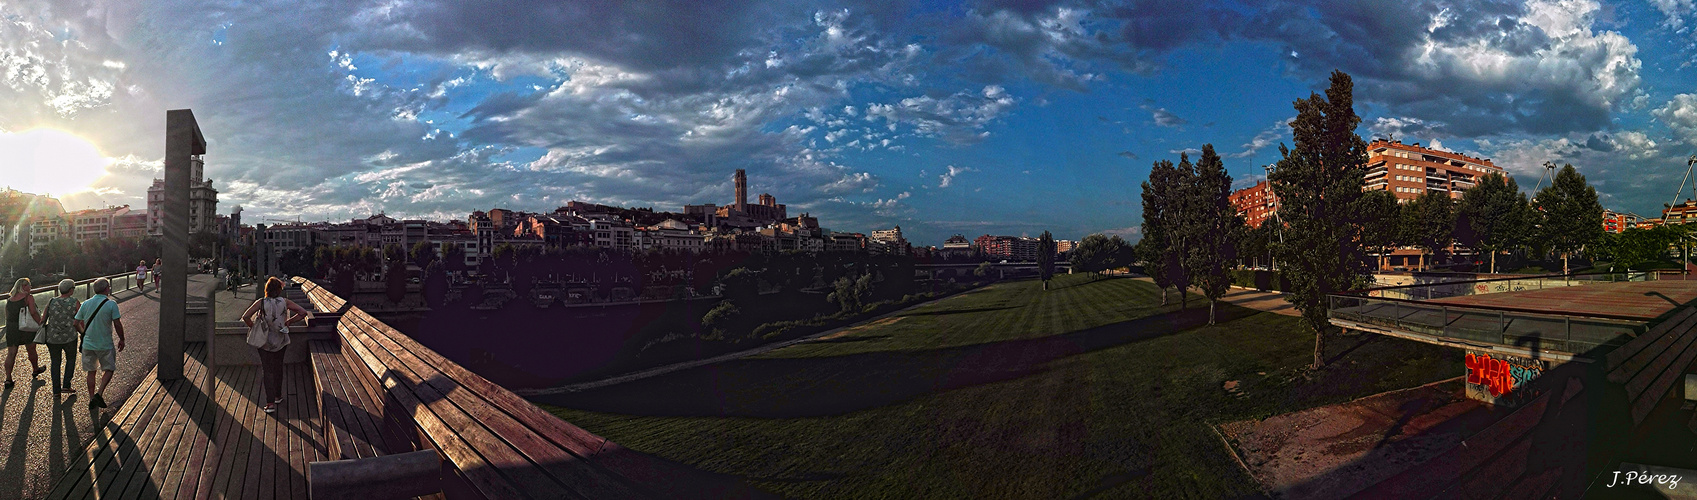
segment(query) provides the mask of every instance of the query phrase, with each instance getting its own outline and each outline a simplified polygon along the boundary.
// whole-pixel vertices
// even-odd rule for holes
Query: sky
[[[1366,1],[1260,0],[1198,2],[991,0],[958,2],[690,0],[640,2],[533,0],[0,1],[0,186],[58,195],[69,209],[144,203],[145,190],[161,172],[166,109],[192,108],[208,143],[206,173],[220,192],[220,213],[241,204],[244,220],[345,220],[382,212],[398,217],[462,219],[473,210],[549,211],[571,200],[678,211],[684,203],[731,203],[733,171],[747,169],[753,194],[767,193],[832,230],[862,232],[899,225],[915,244],[938,245],[952,234],[1054,235],[1072,240],[1097,231],[1138,238],[1140,187],[1153,163],[1213,143],[1239,187],[1255,183],[1289,140],[1293,101],[1322,90],[1334,68],[1352,74],[1363,138],[1390,137],[1494,160],[1530,190],[1547,161],[1574,164],[1598,190],[1606,207],[1653,216],[1677,194],[1697,133],[1697,0]]]

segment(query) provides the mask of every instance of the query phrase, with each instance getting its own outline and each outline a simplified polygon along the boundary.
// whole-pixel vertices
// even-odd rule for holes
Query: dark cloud
[[[1599,6],[1593,2],[1427,1],[1370,3],[1286,1],[1270,1],[1244,25],[1240,36],[1282,44],[1288,61],[1306,78],[1320,82],[1331,69],[1342,69],[1355,77],[1357,99],[1384,103],[1396,114],[1446,124],[1450,133],[1470,137],[1507,132],[1558,133],[1601,129],[1608,126],[1611,115],[1640,96],[1636,47],[1621,35],[1595,27]]]

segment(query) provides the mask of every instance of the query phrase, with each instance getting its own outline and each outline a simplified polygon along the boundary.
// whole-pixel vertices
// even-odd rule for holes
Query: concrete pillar
[[[189,229],[189,192],[191,157],[205,154],[206,143],[190,109],[167,110],[167,129],[164,172],[164,208],[161,216],[162,234],[162,261],[159,286],[158,361],[156,374],[159,380],[173,380],[182,378],[184,365],[184,342],[186,321]]]

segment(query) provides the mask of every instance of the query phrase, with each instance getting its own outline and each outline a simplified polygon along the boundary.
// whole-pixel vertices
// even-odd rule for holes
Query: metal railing
[[[1461,296],[1509,292],[1627,281],[1649,281],[1659,279],[1659,274],[1654,271],[1615,273],[1593,273],[1564,275],[1560,274],[1426,283],[1364,289],[1350,293],[1374,297],[1404,299],[1411,300],[1428,300]]]
[[[1640,318],[1594,314],[1575,316],[1504,307],[1461,306],[1410,300],[1346,295],[1330,295],[1328,316],[1333,319],[1391,328],[1458,342],[1516,346],[1536,350],[1544,350],[1578,354],[1603,346],[1616,346],[1645,331],[1645,322]]]
[[[91,286],[94,281],[100,278],[107,278],[110,282],[112,292],[127,290],[137,287],[134,272],[127,273],[110,275],[76,281],[76,287],[73,292],[73,297],[79,300],[86,300],[94,295]],[[57,281],[47,286],[35,287],[30,290],[31,294],[35,296],[38,310],[45,308],[48,301],[57,295]],[[6,288],[0,289],[0,298],[9,299],[9,283]],[[9,318],[0,313],[0,329],[5,326]]]

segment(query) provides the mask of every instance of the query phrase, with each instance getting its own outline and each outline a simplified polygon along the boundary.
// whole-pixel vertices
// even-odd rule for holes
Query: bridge
[[[1358,494],[1368,498],[1422,498],[1491,497],[1510,491],[1529,497],[1578,497],[1597,490],[1608,471],[1621,470],[1623,462],[1677,428],[1697,430],[1697,421],[1685,400],[1697,396],[1682,390],[1697,359],[1697,282],[1650,273],[1523,277],[1387,287],[1330,296],[1329,322],[1339,327],[1464,349],[1468,396],[1501,406],[1507,414],[1454,447]]]

